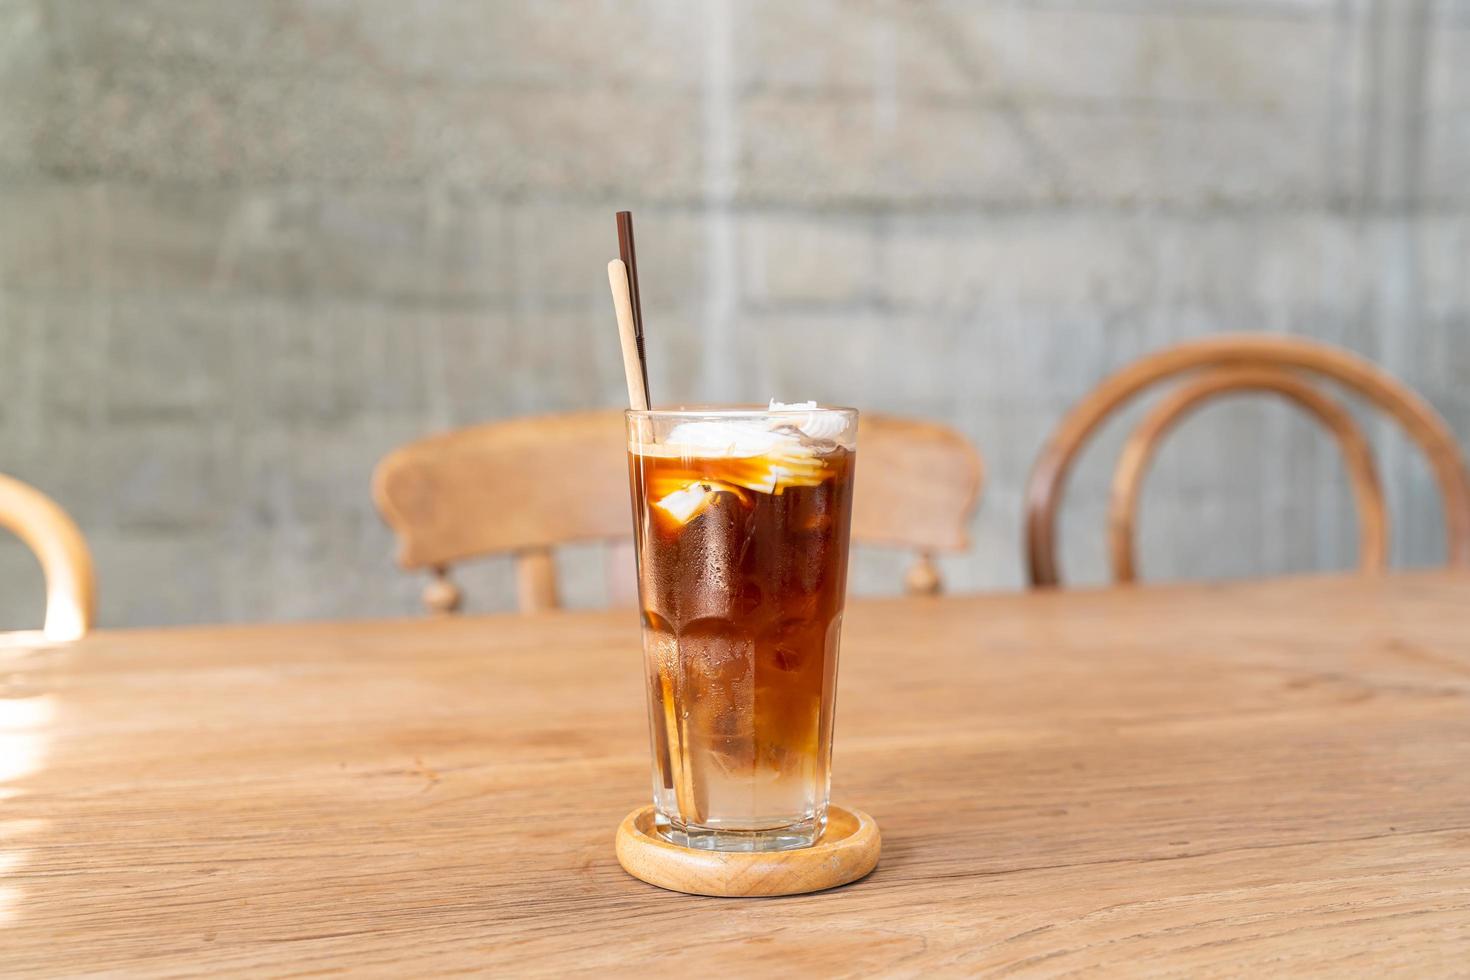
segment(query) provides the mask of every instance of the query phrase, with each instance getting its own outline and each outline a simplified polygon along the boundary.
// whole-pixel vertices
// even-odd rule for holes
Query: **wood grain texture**
[[[395,449],[380,462],[373,477],[373,497],[384,519],[399,537],[399,564],[406,569],[429,569],[434,576],[425,588],[424,601],[431,613],[457,612],[463,598],[444,570],[457,561],[496,553],[515,552],[519,610],[530,613],[559,607],[552,547],[592,539],[618,542],[608,566],[610,596],[615,602],[635,599],[625,425],[621,409],[522,418],[470,427],[421,439]],[[912,594],[934,594],[942,587],[932,553],[962,551],[968,544],[967,529],[979,498],[983,469],[979,454],[957,431],[934,423],[878,414],[860,416],[858,470],[852,529],[854,542],[918,551],[917,561],[904,580]]]
[[[46,586],[46,605],[42,631],[48,640],[65,641],[85,635],[94,623],[96,604],[96,586],[93,560],[82,533],[70,516],[53,500],[32,486],[0,473],[0,528],[14,532],[36,556],[41,566]]]
[[[660,887],[687,894],[721,897],[769,897],[805,894],[845,885],[871,872],[881,857],[881,833],[871,815],[832,804],[829,808],[827,829],[813,847],[774,852],[719,852],[678,847],[658,837],[654,829],[655,809],[650,805],[631,812],[618,826],[614,849],[621,866],[635,877]]]
[[[1388,560],[1388,523],[1386,507],[1370,444],[1347,410],[1329,396],[1294,374],[1273,368],[1225,368],[1201,373],[1172,391],[1146,415],[1129,436],[1120,453],[1112,485],[1108,526],[1109,547],[1114,581],[1131,582],[1137,578],[1134,533],[1143,479],[1165,435],[1206,402],[1228,395],[1267,392],[1281,397],[1307,411],[1331,433],[1340,449],[1353,491],[1359,518],[1359,569],[1365,572],[1381,572]]]
[[[1452,430],[1427,402],[1371,362],[1344,349],[1297,337],[1260,334],[1225,334],[1179,344],[1145,356],[1105,379],[1066,414],[1041,450],[1028,481],[1026,496],[1026,556],[1031,583],[1038,586],[1056,586],[1062,580],[1055,547],[1057,518],[1068,475],[1080,450],[1110,415],[1145,390],[1165,380],[1207,370],[1262,369],[1295,373],[1309,379],[1330,381],[1362,397],[1396,421],[1422,451],[1437,482],[1442,501],[1448,564],[1470,569],[1470,476]]]
[[[415,975],[471,970],[520,975],[1039,975],[1084,970],[1200,976],[1297,973],[1447,975],[1470,959],[1470,575],[1442,572],[1235,584],[853,602],[847,614],[837,717],[834,798],[857,802],[883,827],[883,862],[864,880],[826,893],[760,901],[686,897],[630,878],[613,856],[613,827],[648,795],[648,745],[636,615],[618,612],[96,633],[74,644],[1,653],[0,974],[259,972],[290,976],[349,969]]]

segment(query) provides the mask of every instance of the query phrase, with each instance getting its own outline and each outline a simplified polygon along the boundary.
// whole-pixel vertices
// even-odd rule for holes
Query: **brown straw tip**
[[[643,391],[648,391],[648,380],[641,301],[632,216],[631,211],[616,211],[616,223],[618,235],[620,258],[626,270],[633,325]]]

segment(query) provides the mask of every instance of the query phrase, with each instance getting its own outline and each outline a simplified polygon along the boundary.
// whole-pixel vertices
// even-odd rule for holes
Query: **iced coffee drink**
[[[855,459],[856,411],[802,405],[763,410],[629,411],[629,452],[653,758],[653,789],[660,833],[678,845],[721,850],[784,849],[811,845],[824,828],[827,807],[839,640],[845,589]]]

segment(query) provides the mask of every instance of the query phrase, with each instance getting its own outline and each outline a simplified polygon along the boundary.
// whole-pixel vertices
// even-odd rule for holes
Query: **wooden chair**
[[[43,630],[46,639],[56,641],[74,640],[86,634],[94,623],[96,596],[94,565],[84,538],[74,522],[54,501],[33,487],[0,474],[0,526],[16,534],[36,555],[41,565],[46,585],[46,608]]]
[[[860,414],[854,508],[851,534],[853,542],[916,550],[916,560],[905,574],[904,587],[909,595],[933,595],[942,592],[942,581],[933,559],[938,552],[962,552],[969,547],[968,525],[978,503],[983,477],[983,464],[977,450],[957,431],[935,423],[877,414]]]
[[[1109,415],[1144,390],[1165,379],[1184,378],[1180,386],[1152,409],[1127,439],[1114,474],[1109,511],[1109,545],[1113,576],[1119,582],[1132,582],[1136,574],[1133,539],[1140,485],[1160,440],[1190,412],[1212,399],[1240,392],[1267,392],[1284,398],[1306,411],[1329,429],[1343,452],[1359,515],[1359,566],[1365,571],[1382,571],[1388,556],[1388,520],[1370,445],[1345,408],[1311,383],[1313,378],[1328,380],[1363,397],[1394,418],[1425,453],[1439,484],[1443,503],[1450,564],[1470,567],[1470,479],[1451,430],[1429,405],[1376,366],[1351,352],[1317,342],[1283,336],[1236,334],[1185,343],[1142,358],[1105,380],[1066,415],[1043,449],[1031,474],[1026,499],[1027,556],[1032,585],[1055,586],[1061,582],[1055,542],[1057,513],[1069,471],[1078,452]]]
[[[636,597],[624,419],[622,411],[608,410],[528,418],[485,424],[421,439],[392,451],[377,465],[372,488],[377,508],[399,539],[398,561],[404,569],[427,569],[432,577],[422,596],[431,613],[452,613],[462,605],[462,591],[449,578],[450,565],[469,558],[507,552],[515,557],[519,610],[526,612],[559,607],[552,548],[574,541],[612,541],[608,564],[610,592],[616,603]],[[936,552],[963,550],[967,545],[967,526],[978,497],[983,469],[978,454],[959,433],[935,424],[876,415],[860,418],[858,479],[852,531],[854,541],[914,549],[919,556],[905,578],[909,593],[933,594],[942,587],[933,559]]]

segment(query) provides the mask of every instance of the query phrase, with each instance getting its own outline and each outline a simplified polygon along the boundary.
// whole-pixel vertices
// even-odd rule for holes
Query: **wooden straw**
[[[615,214],[619,241],[620,258],[626,267],[635,337],[643,389],[646,395],[649,388],[646,361],[644,326],[641,305],[641,298],[631,211],[620,211]]]
[[[645,410],[649,407],[642,362],[638,346],[626,266],[622,261],[614,259],[608,264],[608,274],[619,331],[630,406],[635,409]]]

